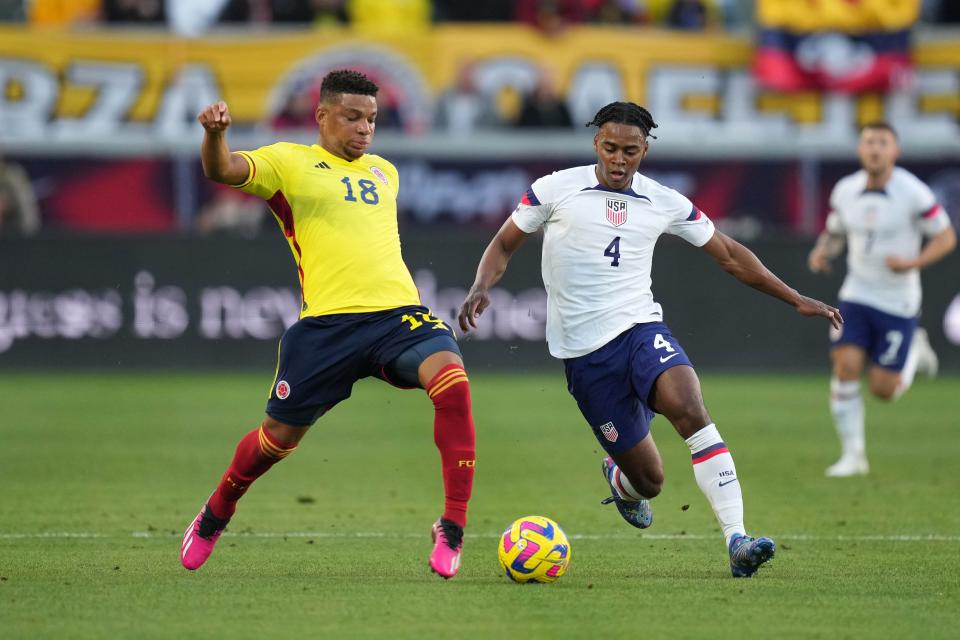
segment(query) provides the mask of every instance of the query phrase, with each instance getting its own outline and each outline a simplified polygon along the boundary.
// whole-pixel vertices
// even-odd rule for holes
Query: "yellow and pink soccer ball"
[[[543,583],[554,582],[566,572],[571,558],[571,549],[568,539],[557,523],[545,516],[525,516],[514,521],[499,539],[498,546],[499,561],[507,576],[512,580],[519,583],[536,582]]]

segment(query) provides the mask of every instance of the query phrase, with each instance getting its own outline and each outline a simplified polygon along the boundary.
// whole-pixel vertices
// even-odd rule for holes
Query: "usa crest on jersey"
[[[618,227],[624,224],[627,219],[627,201],[613,198],[606,198],[606,218],[613,226]]]

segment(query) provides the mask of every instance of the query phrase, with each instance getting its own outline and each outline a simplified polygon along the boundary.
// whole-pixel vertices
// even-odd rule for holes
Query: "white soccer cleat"
[[[934,379],[937,375],[939,367],[939,360],[937,355],[930,344],[928,335],[925,329],[921,327],[917,327],[913,335],[911,348],[917,349],[918,360],[917,361],[917,372]]]
[[[851,457],[843,456],[834,464],[826,469],[825,474],[828,477],[843,477],[864,476],[869,473],[869,465],[865,457]]]

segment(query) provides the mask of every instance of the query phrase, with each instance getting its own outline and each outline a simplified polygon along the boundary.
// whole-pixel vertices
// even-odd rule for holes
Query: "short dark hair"
[[[631,102],[613,102],[601,108],[586,126],[595,126],[599,127],[608,122],[620,123],[640,127],[646,137],[657,138],[649,132],[658,126],[654,121],[649,111],[643,107]]]
[[[380,88],[365,75],[359,72],[347,69],[341,69],[329,73],[323,78],[320,91],[320,100],[325,102],[341,94],[349,94],[375,96]]]
[[[890,132],[896,140],[898,139],[898,135],[895,129],[889,122],[882,120],[873,120],[875,121],[870,121],[862,125],[860,129],[860,133],[866,130],[881,130]]]

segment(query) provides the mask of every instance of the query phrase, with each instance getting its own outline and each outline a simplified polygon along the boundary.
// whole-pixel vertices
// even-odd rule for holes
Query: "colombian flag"
[[[754,72],[759,84],[765,88],[783,91],[821,90],[853,93],[869,91],[886,91],[901,85],[908,79],[912,68],[911,49],[911,28],[919,16],[920,0],[757,0],[757,21],[760,28],[759,40],[754,63]]]

